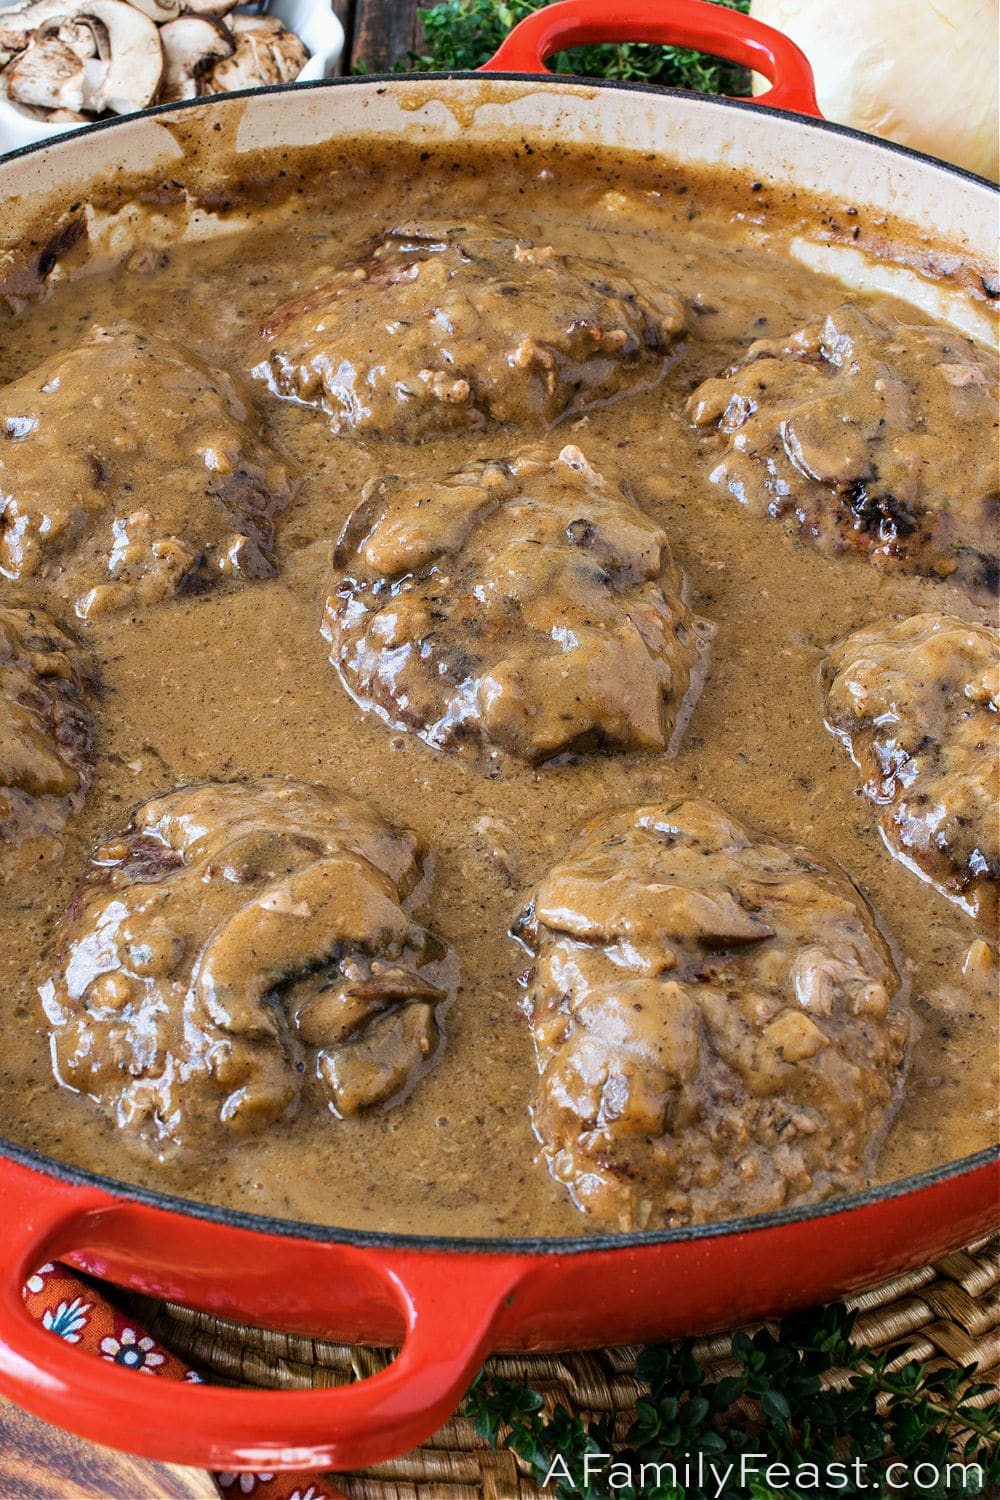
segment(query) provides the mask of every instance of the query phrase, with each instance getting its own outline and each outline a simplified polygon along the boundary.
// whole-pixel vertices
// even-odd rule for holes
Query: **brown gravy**
[[[514,233],[616,263],[680,290],[692,308],[689,334],[663,385],[560,425],[541,439],[555,453],[568,441],[625,473],[638,502],[665,526],[695,609],[717,623],[707,680],[676,755],[581,756],[575,763],[505,770],[498,780],[358,711],[330,668],[320,626],[332,544],[366,479],[432,462],[437,473],[538,440],[522,429],[444,438],[424,447],[330,435],[321,414],[258,394],[266,428],[305,478],[276,532],[277,578],[230,592],[187,596],[95,619],[80,632],[98,657],[103,681],[93,788],[64,834],[60,856],[14,874],[0,906],[0,1134],[67,1162],[199,1200],[253,1212],[371,1230],[491,1236],[583,1234],[589,1226],[536,1158],[528,1106],[538,1076],[516,982],[526,958],[507,933],[527,891],[562,854],[583,820],[614,807],[695,796],[715,800],[749,825],[836,858],[871,899],[919,1017],[905,1098],[876,1164],[880,1183],[977,1151],[996,1139],[996,995],[962,974],[977,929],[965,914],[887,855],[853,765],[824,726],[819,669],[830,645],[877,617],[934,608],[976,621],[992,615],[956,586],[821,555],[706,482],[699,441],[682,410],[692,387],[730,362],[751,339],[793,329],[841,301],[843,289],[770,245],[749,244],[739,217],[704,190],[679,197],[598,181],[566,162],[539,170],[526,160],[480,174],[427,164],[418,178],[392,163],[326,199],[294,200],[265,227],[69,281],[1,327],[5,375],[12,380],[98,324],[125,316],[148,331],[178,338],[215,364],[243,374],[250,333],[272,308],[308,287],[340,252],[402,218],[450,213],[500,216]],[[440,1062],[402,1105],[341,1121],[325,1116],[278,1126],[228,1152],[162,1167],[131,1151],[98,1109],[54,1083],[36,989],[50,963],[52,934],[98,840],[124,825],[137,802],[185,782],[271,773],[330,783],[371,801],[387,819],[416,831],[433,851],[433,925],[461,958],[462,978]],[[42,603],[63,620],[68,612],[40,588],[3,583],[3,603]]]

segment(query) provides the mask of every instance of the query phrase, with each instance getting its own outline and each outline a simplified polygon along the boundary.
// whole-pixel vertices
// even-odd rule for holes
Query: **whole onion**
[[[814,69],[819,106],[827,118],[905,144],[996,180],[998,174],[998,0],[752,0],[751,15],[786,33],[802,48]],[[755,93],[768,86],[766,80],[755,78]]]

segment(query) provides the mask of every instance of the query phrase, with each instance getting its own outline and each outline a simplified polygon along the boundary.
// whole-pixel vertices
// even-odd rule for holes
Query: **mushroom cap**
[[[218,18],[229,14],[241,0],[183,0],[183,11],[187,13],[213,18]]]
[[[35,41],[50,36],[56,36],[85,63],[96,57],[103,61],[108,61],[110,57],[110,44],[106,26],[95,18],[90,16],[70,19],[56,18],[40,27],[35,35]]]
[[[130,0],[131,4],[151,20],[159,25],[165,24],[176,18],[181,12],[182,7],[181,0]]]
[[[64,109],[79,111],[83,108],[86,90],[85,64],[77,52],[56,36],[48,36],[20,51],[4,70],[2,76],[3,87],[9,99],[20,105],[43,110]]]
[[[206,92],[214,94],[237,89],[290,82],[297,78],[311,54],[297,35],[286,28],[275,17],[234,14],[227,22],[236,40],[235,53],[215,66],[208,77]]]
[[[120,114],[144,108],[153,102],[159,88],[163,70],[163,55],[157,26],[140,10],[123,0],[64,0],[65,18],[89,16],[103,22],[107,29],[111,51],[110,61],[103,83],[94,92],[88,107],[99,113],[107,109]]]
[[[16,4],[0,9],[0,66],[4,66],[13,56],[27,48],[35,31],[47,22],[65,18],[67,7],[66,0],[20,0]]]
[[[159,32],[165,63],[160,95],[161,102],[197,97],[202,91],[202,77],[215,61],[232,55],[236,45],[232,34],[221,22],[204,15],[186,14],[163,25]]]

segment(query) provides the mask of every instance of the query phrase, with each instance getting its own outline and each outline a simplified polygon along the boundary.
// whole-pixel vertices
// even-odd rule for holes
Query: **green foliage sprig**
[[[851,1341],[857,1314],[837,1303],[784,1321],[776,1336],[766,1330],[734,1336],[732,1352],[740,1373],[709,1380],[694,1357],[691,1342],[645,1349],[635,1371],[649,1392],[640,1398],[624,1448],[615,1448],[612,1417],[606,1415],[588,1423],[559,1406],[547,1416],[541,1395],[524,1382],[479,1377],[467,1399],[466,1410],[483,1440],[515,1450],[540,1485],[560,1455],[573,1479],[554,1477],[553,1486],[561,1500],[771,1500],[777,1493],[756,1477],[739,1484],[740,1455],[767,1453],[769,1462],[786,1465],[794,1474],[813,1464],[822,1474],[835,1462],[847,1472],[834,1486],[783,1484],[778,1500],[814,1500],[819,1496],[918,1497],[925,1500],[1000,1492],[1000,1400],[980,1408],[975,1398],[995,1393],[995,1387],[971,1383],[976,1368],[928,1370],[923,1363],[900,1363],[905,1346],[876,1353]],[[721,1476],[731,1463],[734,1477],[720,1488],[714,1476],[704,1486],[667,1483],[644,1488],[619,1482],[621,1471],[580,1484],[586,1454],[609,1454],[638,1475],[641,1466],[689,1464],[696,1473],[698,1454]],[[907,1473],[928,1464],[943,1476],[949,1464],[980,1465],[981,1473],[908,1488],[903,1470],[894,1470],[892,1487],[885,1476],[890,1461],[905,1465]],[[847,1371],[847,1379],[826,1385],[822,1377],[835,1370]]]
[[[560,53],[547,63],[553,71],[587,77],[649,83],[731,95],[749,93],[749,73],[741,67],[685,48],[637,43],[595,45]],[[407,69],[426,72],[474,70],[489,59],[515,24],[550,0],[458,0],[446,0],[441,4],[417,11],[423,26],[426,53],[410,55]],[[715,0],[727,8],[744,12],[749,9],[749,0]]]

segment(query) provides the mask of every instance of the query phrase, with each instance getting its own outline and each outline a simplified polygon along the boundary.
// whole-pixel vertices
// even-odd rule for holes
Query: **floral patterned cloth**
[[[64,1266],[46,1262],[28,1278],[22,1291],[28,1311],[50,1332],[110,1362],[115,1362],[142,1375],[202,1383],[202,1377],[162,1346]],[[258,1500],[346,1500],[331,1476],[286,1473],[223,1472],[213,1475],[223,1500],[240,1500],[249,1495]]]

